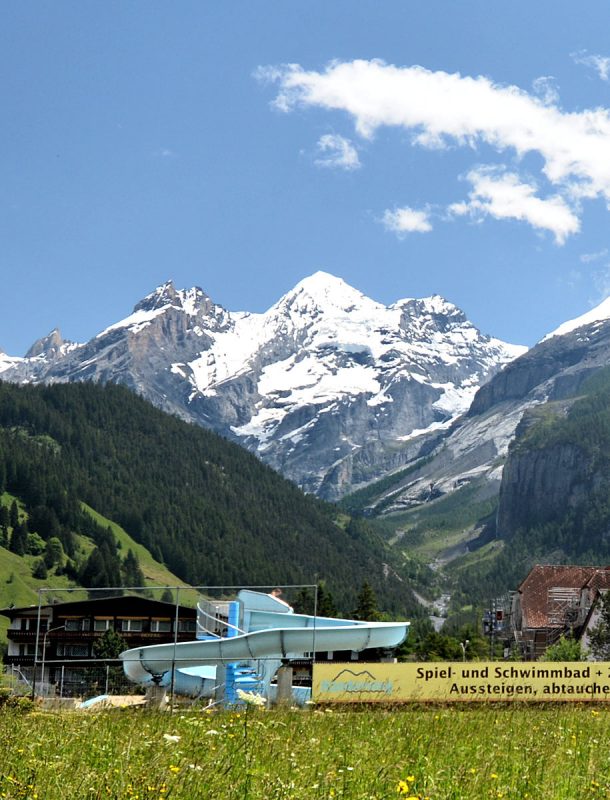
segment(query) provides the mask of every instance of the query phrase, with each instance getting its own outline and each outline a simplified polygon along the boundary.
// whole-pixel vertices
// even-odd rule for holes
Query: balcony
[[[30,630],[13,629],[9,628],[7,631],[7,638],[16,642],[33,642],[36,637],[36,629]],[[40,636],[44,635],[44,631],[41,627],[40,632]]]
[[[4,662],[5,666],[31,666],[34,662],[34,655],[25,656],[27,655],[6,655],[4,658]]]

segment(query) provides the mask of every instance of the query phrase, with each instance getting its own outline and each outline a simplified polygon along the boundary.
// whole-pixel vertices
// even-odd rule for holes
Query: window
[[[35,618],[18,618],[12,623],[10,627],[12,630],[31,631],[36,632],[39,618]],[[40,632],[46,631],[48,622],[47,618],[41,617],[40,620]]]
[[[82,619],[66,619],[64,623],[65,630],[69,632],[86,631],[90,631],[90,621],[87,617]]]
[[[121,622],[121,632],[141,632],[143,629],[143,619],[122,619]]]
[[[86,658],[90,655],[88,646],[84,644],[57,644],[57,656],[82,657]]]
[[[112,619],[100,619],[96,618],[94,621],[94,631],[103,632],[114,628]]]
[[[195,633],[196,631],[196,624],[195,620],[179,620],[178,627],[179,632],[184,632]]]
[[[171,632],[172,625],[170,620],[156,620],[152,619],[151,622],[151,632],[155,632],[162,633]]]
[[[20,657],[30,656],[34,656],[35,652],[35,644],[19,644],[19,653],[18,653]],[[40,658],[42,653],[42,649],[39,645],[39,649],[38,654]]]

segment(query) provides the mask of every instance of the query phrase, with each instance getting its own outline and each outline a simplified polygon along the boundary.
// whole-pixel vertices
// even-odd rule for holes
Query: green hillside
[[[242,449],[218,436],[160,412],[121,386],[74,384],[32,387],[0,383],[0,489],[18,498],[23,510],[15,526],[0,516],[0,543],[35,569],[46,559],[54,583],[61,578],[89,586],[132,584],[143,574],[151,583],[188,583],[192,585],[271,585],[324,581],[342,611],[351,612],[360,586],[367,580],[375,587],[382,608],[404,614],[414,603],[394,556],[367,522],[340,515],[335,507],[308,496]],[[48,551],[50,540],[60,541],[64,556],[59,571]],[[28,542],[35,533],[34,548],[45,552],[32,553]],[[83,542],[89,540],[89,554]]]

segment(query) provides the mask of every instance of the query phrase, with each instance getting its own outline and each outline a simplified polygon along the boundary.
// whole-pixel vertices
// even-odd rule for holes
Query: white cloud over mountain
[[[521,182],[517,175],[492,168],[480,168],[471,171],[467,177],[473,187],[466,202],[456,203],[449,207],[449,211],[458,216],[468,214],[476,218],[490,216],[499,219],[513,219],[528,222],[532,227],[549,231],[553,233],[558,244],[563,244],[568,236],[580,230],[580,220],[560,195],[556,195],[543,199],[536,196],[536,187],[529,183]]]
[[[308,107],[345,112],[351,117],[360,136],[371,141],[379,127],[390,126],[408,130],[413,145],[438,149],[490,146],[507,162],[502,169],[476,166],[467,176],[473,187],[467,199],[450,207],[452,214],[466,214],[524,221],[539,230],[551,231],[559,245],[580,229],[581,200],[601,198],[610,204],[610,112],[605,107],[566,113],[558,104],[558,98],[548,84],[536,86],[539,97],[514,86],[500,85],[483,76],[473,77],[428,70],[420,66],[398,67],[379,60],[356,60],[347,62],[334,61],[322,71],[306,70],[297,64],[259,70],[259,75],[277,84],[279,89],[274,101],[275,107],[285,112]],[[519,161],[528,154],[537,154],[542,163],[539,179],[535,182],[518,175]],[[404,231],[395,212],[386,212],[385,224],[399,232]],[[596,64],[601,76],[610,66],[600,57]],[[406,226],[414,218],[408,214],[403,216]],[[547,187],[539,191],[538,183]]]

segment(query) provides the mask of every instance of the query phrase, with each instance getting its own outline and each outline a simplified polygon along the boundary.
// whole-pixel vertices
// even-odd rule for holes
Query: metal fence
[[[26,694],[44,698],[85,698],[111,694],[124,696],[142,694],[144,690],[126,678],[120,659],[109,662],[93,658],[72,662],[68,665],[64,662],[50,660],[45,663],[45,680],[42,679],[42,661],[38,665],[17,667],[13,665],[5,665],[4,670],[5,682],[15,694]],[[34,670],[37,674],[34,681]]]

